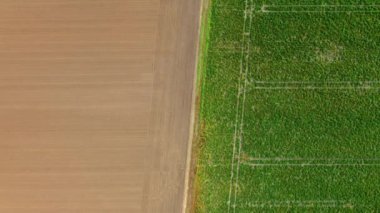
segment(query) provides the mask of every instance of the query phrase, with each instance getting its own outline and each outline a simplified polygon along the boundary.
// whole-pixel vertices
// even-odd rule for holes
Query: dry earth
[[[200,7],[200,0],[0,0],[0,212],[36,212],[40,213],[79,212],[182,212],[185,192],[185,183],[193,88]]]

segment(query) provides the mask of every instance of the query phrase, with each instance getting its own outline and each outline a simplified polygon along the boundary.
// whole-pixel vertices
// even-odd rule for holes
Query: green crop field
[[[201,70],[200,143],[200,152],[197,163],[197,195],[196,212],[234,212],[380,212],[380,0],[212,0],[208,17],[206,39]]]

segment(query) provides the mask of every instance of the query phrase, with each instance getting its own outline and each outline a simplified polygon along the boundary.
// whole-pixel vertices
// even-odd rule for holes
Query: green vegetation
[[[380,208],[380,6],[378,0],[213,0],[209,10],[207,40],[202,67],[202,87],[200,117],[202,141],[197,170],[197,183],[199,187],[197,201],[197,212],[328,212],[376,211]]]

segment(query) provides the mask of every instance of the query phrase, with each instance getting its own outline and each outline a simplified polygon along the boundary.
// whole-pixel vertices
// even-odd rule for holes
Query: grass
[[[207,41],[201,68],[201,105],[199,118],[202,141],[197,166],[197,212],[328,212],[375,211],[380,208],[380,104],[380,6],[376,0],[213,0],[210,6],[206,32]]]

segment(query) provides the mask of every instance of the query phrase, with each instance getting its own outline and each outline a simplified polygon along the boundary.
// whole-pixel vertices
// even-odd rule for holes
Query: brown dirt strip
[[[178,1],[161,1],[160,12],[161,10],[156,53],[155,74],[155,79],[152,111],[153,119],[151,123],[150,138],[154,147],[148,155],[148,170],[153,171],[145,180],[145,196],[143,200],[146,212],[179,212],[184,211],[184,201],[186,190],[186,178],[189,142],[192,118],[193,94],[196,69],[196,61],[198,37],[199,32],[198,28],[200,13],[200,1],[176,0]],[[163,84],[161,79],[171,79],[168,84]],[[153,192],[157,197],[150,196]]]

